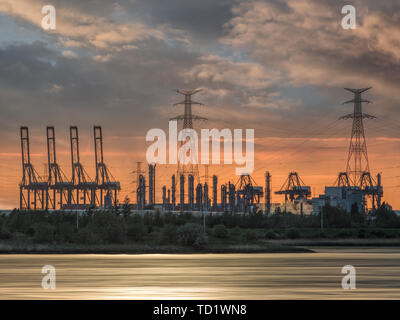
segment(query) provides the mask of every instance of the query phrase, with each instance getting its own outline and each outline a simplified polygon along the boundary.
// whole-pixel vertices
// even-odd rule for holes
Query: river
[[[0,299],[400,299],[400,249],[394,248],[312,248],[316,253],[253,254],[202,254],[184,255],[178,254],[108,255],[0,255]],[[356,270],[356,290],[344,290],[341,286],[342,277],[341,270],[344,265],[353,265]],[[43,275],[40,271],[44,265],[53,265],[56,271],[56,290],[44,290],[41,283]]]

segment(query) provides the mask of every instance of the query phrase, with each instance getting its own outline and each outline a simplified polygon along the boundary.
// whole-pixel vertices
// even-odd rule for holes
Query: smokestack
[[[208,211],[209,200],[208,193],[208,185],[206,181],[204,184],[204,194],[203,199],[204,197],[204,203],[203,205],[206,211]]]
[[[189,198],[189,206],[192,211],[194,208],[194,176],[190,174],[188,178]]]
[[[164,212],[166,208],[166,186],[163,186],[162,189],[162,206]]]
[[[203,209],[202,203],[203,197],[202,189],[202,185],[199,183],[196,188],[196,206],[199,211],[202,211]]]
[[[155,204],[155,166],[157,165],[153,164],[149,164],[149,205],[151,205]]]
[[[223,212],[225,212],[227,208],[226,209],[227,195],[226,185],[222,185],[221,188],[221,204]]]
[[[213,206],[212,206],[214,211],[218,210],[217,209],[217,187],[218,179],[216,175],[213,175]]]
[[[183,174],[181,174],[180,177],[180,211],[183,212],[184,210],[184,190],[185,178]]]
[[[270,214],[271,208],[271,176],[268,170],[265,174],[266,179],[265,184],[265,208],[266,214]]]
[[[377,175],[377,186],[378,190],[377,199],[377,204],[378,210],[381,206],[381,203],[383,191],[381,183],[381,175],[379,172]]]
[[[175,176],[173,173],[172,178],[172,187],[171,185],[172,193],[172,210],[175,211],[176,203],[176,185]]]

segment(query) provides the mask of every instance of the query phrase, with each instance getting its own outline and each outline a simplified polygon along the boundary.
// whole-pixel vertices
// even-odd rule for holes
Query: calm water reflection
[[[0,255],[0,299],[6,299],[237,299],[400,299],[400,249],[373,249],[369,248],[329,249],[316,249],[317,253],[277,254],[166,255]],[[357,289],[352,291],[341,290],[341,267],[347,264],[353,265],[357,271]],[[56,267],[57,286],[56,290],[45,290],[41,288],[41,267],[48,264]]]

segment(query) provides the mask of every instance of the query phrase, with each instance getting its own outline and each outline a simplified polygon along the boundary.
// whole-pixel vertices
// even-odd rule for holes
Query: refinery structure
[[[362,104],[371,102],[362,97],[362,93],[371,88],[355,89],[345,88],[353,94],[353,98],[345,103],[353,104],[353,111],[340,119],[352,119],[352,127],[346,169],[338,174],[336,181],[330,186],[326,186],[324,194],[311,197],[311,187],[304,183],[298,172],[290,172],[279,190],[273,191],[271,185],[272,172],[266,171],[263,186],[258,185],[250,174],[243,174],[232,181],[219,181],[218,175],[213,175],[209,186],[208,172],[205,179],[201,179],[197,164],[177,165],[177,170],[170,176],[170,185],[158,185],[155,173],[159,170],[156,164],[151,164],[144,170],[140,161],[137,166],[135,185],[136,203],[132,205],[133,210],[141,211],[159,209],[163,212],[229,212],[236,213],[259,212],[269,214],[277,211],[304,214],[319,214],[324,206],[329,205],[339,207],[349,212],[355,208],[360,212],[373,212],[382,205],[383,188],[380,173],[373,177],[369,168],[367,149],[363,120],[375,117],[362,112]],[[31,161],[29,134],[28,127],[22,126],[20,130],[22,166],[22,179],[20,185],[20,209],[33,210],[84,210],[90,208],[114,208],[120,205],[119,196],[120,182],[115,179],[106,164],[103,154],[103,135],[101,126],[93,126],[95,177],[90,178],[80,160],[78,127],[70,126],[71,177],[67,176],[57,162],[55,128],[51,126],[46,127],[47,144],[48,178],[40,177]],[[187,91],[176,90],[185,97],[183,101],[177,104],[184,104],[184,114],[170,119],[182,122],[182,129],[193,129],[193,120],[208,120],[192,113],[192,106],[201,103],[193,101],[192,96],[200,90]],[[284,204],[271,203],[271,193],[284,196]],[[163,195],[156,200],[156,190]]]

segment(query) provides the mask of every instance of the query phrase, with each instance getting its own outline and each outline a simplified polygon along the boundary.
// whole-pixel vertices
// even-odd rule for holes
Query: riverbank
[[[316,246],[355,246],[400,247],[400,226],[393,222],[391,228],[379,226],[374,222],[351,222],[349,227],[338,228],[337,214],[334,221],[326,220],[330,227],[321,229],[313,216],[298,216],[287,213],[267,216],[256,214],[242,215],[228,214],[216,216],[211,214],[203,218],[189,213],[178,214],[153,212],[140,215],[110,211],[88,212],[78,216],[63,212],[56,213],[15,211],[8,215],[0,215],[0,253],[32,253],[85,254],[135,254],[158,253],[164,254],[199,253],[280,253],[311,252],[305,248]]]
[[[290,239],[268,240],[267,243],[274,245],[299,246],[307,246],[336,247],[400,247],[400,238],[385,238],[381,239],[377,238],[373,239],[369,238],[365,239],[353,238],[346,238],[344,239]]]
[[[23,243],[0,243],[0,254],[197,254],[201,253],[205,254],[254,253],[307,253],[314,252],[311,247],[334,247],[338,249],[352,248],[357,247],[364,248],[368,247],[389,248],[400,247],[400,239],[364,239],[350,238],[348,239],[293,239],[263,240],[250,244],[215,243],[202,247],[195,247],[179,245],[163,245],[136,243],[124,244],[101,244],[97,245],[93,244],[89,245],[85,244],[45,244]]]
[[[61,244],[30,244],[0,243],[0,254],[187,254],[210,253],[290,253],[299,253],[314,252],[310,249],[295,246],[279,244],[272,244],[266,243],[241,245],[237,244],[221,245],[211,245],[199,248],[177,245],[159,245],[137,244],[113,244],[91,245]]]

